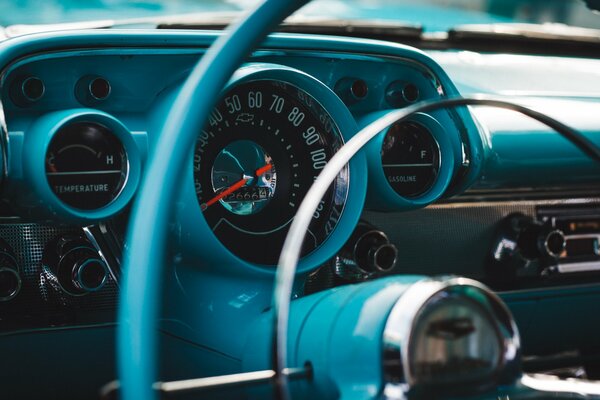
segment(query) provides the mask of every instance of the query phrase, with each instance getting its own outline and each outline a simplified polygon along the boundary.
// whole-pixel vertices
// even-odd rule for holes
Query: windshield
[[[380,19],[420,25],[427,31],[445,31],[457,25],[519,22],[532,23],[559,23],[581,27],[600,28],[600,16],[590,11],[581,0],[315,0],[301,10],[300,14],[313,17],[356,19]],[[0,0],[0,25],[7,26],[18,24],[50,24],[110,19],[118,20],[147,17],[157,17],[221,11],[240,11],[252,5],[257,0]]]

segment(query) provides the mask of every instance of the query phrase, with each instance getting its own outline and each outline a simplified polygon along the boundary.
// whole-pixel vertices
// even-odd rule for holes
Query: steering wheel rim
[[[211,109],[215,104],[223,87],[244,58],[274,27],[308,1],[305,0],[266,0],[235,24],[208,49],[186,80],[170,110],[154,150],[151,154],[130,220],[124,263],[123,285],[119,305],[117,347],[117,362],[122,398],[126,400],[157,398],[152,386],[157,376],[157,351],[158,337],[156,322],[159,316],[159,296],[155,295],[161,287],[161,273],[164,260],[170,210],[187,161],[187,156]]]
[[[157,398],[152,386],[157,373],[156,365],[158,336],[156,326],[159,313],[159,296],[153,296],[161,286],[161,272],[165,254],[165,247],[170,209],[188,159],[187,155],[226,82],[250,51],[270,32],[271,28],[304,4],[306,0],[266,0],[244,19],[216,41],[198,63],[184,84],[171,109],[147,168],[130,222],[125,260],[124,279],[119,310],[119,328],[117,341],[118,361],[118,370],[121,381],[122,395],[125,400]],[[468,105],[469,99],[446,100],[447,104]],[[580,140],[580,146],[586,147],[585,138],[570,134],[572,139]],[[435,104],[428,104],[417,110],[422,111],[433,108]],[[290,265],[295,264],[293,255],[288,261]],[[281,290],[278,297],[283,297],[287,290]],[[279,360],[276,372],[283,364]],[[285,389],[279,392],[285,397]]]

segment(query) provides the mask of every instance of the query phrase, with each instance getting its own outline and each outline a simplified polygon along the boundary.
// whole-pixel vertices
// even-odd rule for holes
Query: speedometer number
[[[284,98],[274,94],[273,96],[272,94],[273,100],[273,101],[270,107],[269,111],[274,111],[278,114],[280,114],[283,110],[283,108],[285,104],[285,102]]]

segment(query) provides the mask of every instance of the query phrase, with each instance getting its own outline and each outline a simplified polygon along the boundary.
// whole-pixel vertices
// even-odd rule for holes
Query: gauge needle
[[[247,182],[254,177],[245,176],[244,177],[217,195],[201,205],[201,210],[203,211],[220,200],[229,195],[240,189],[241,187],[245,186]],[[254,174],[257,178],[272,169],[272,164],[267,164],[257,169]]]

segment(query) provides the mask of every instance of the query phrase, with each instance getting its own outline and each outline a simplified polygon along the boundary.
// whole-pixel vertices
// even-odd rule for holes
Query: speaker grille
[[[11,301],[0,303],[0,331],[58,326],[100,323],[114,321],[118,292],[116,283],[111,276],[105,286],[97,292],[75,297],[55,293],[42,277],[42,258],[46,245],[53,239],[60,235],[84,234],[82,229],[77,227],[63,227],[49,226],[32,223],[1,223],[0,228],[0,237],[13,249],[19,265],[22,284],[21,292]]]

